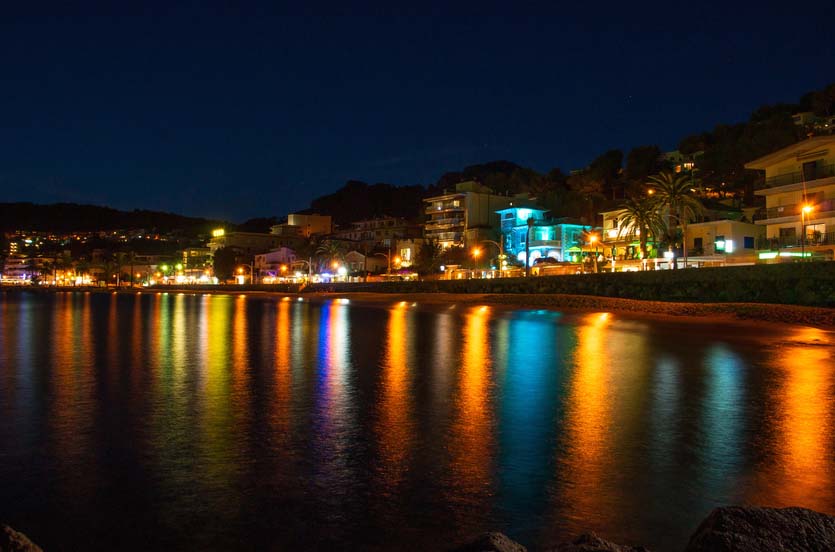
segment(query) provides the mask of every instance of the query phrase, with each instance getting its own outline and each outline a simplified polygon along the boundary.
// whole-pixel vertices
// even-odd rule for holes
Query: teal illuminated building
[[[526,254],[526,241],[530,232],[530,241],[529,245],[530,257],[527,262],[532,265],[537,258],[550,257],[562,262],[581,262],[583,237],[590,227],[572,223],[569,219],[551,219],[545,216],[546,210],[528,207],[512,207],[496,211],[501,219],[500,231],[505,253],[520,262],[524,263]],[[534,221],[529,229],[529,219]]]

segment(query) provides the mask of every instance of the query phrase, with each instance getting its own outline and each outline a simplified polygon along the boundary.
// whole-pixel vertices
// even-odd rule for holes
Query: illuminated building
[[[821,256],[831,259],[835,248],[835,136],[818,136],[799,142],[747,163],[744,168],[765,172],[765,187],[754,192],[767,200],[765,218],[754,222],[766,228],[766,237],[757,244],[760,258],[767,261],[798,256]]]
[[[301,237],[308,238],[315,235],[330,235],[333,231],[333,224],[332,217],[327,215],[290,213],[288,217],[287,223],[276,225],[271,227],[271,232],[273,235],[289,237]]]
[[[729,220],[718,220],[705,222],[689,224],[687,228],[688,252],[689,257],[706,259],[715,258],[721,258],[722,264],[750,264],[756,262],[756,243],[765,237],[765,228],[751,223]]]
[[[528,249],[530,253],[529,263],[532,264],[538,258],[549,257],[561,262],[578,262],[580,258],[580,247],[583,233],[590,228],[572,222],[567,219],[551,219],[546,217],[546,210],[529,207],[511,207],[496,211],[501,218],[501,238],[504,243],[504,252],[524,264],[526,252],[526,240],[529,240]],[[528,220],[533,220],[533,227],[528,225]]]
[[[395,217],[379,217],[379,218],[363,220],[352,222],[348,228],[337,230],[334,234],[335,238],[354,242],[359,248],[364,250],[367,246],[369,251],[376,247],[390,249],[396,239],[418,238],[423,234],[419,225],[409,223],[406,219]]]
[[[475,245],[483,239],[494,239],[499,223],[496,211],[511,206],[514,200],[523,199],[497,195],[489,188],[473,181],[458,183],[454,192],[424,199],[426,219],[423,237],[434,240],[444,249],[455,246],[468,246]]]
[[[227,247],[234,248],[242,254],[250,256],[272,250],[280,245],[280,238],[276,235],[268,233],[240,232],[223,232],[213,236],[208,244],[212,254],[219,249]]]

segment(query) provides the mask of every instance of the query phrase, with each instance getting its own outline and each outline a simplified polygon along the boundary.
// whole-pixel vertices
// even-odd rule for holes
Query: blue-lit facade
[[[525,243],[528,238],[528,219],[535,221],[530,231],[530,241],[529,248],[530,254],[529,265],[541,257],[550,257],[562,262],[580,262],[582,238],[584,233],[589,228],[578,224],[568,223],[562,220],[547,219],[545,210],[527,207],[512,207],[497,211],[501,220],[501,236],[506,254],[523,263],[525,262],[526,249]]]

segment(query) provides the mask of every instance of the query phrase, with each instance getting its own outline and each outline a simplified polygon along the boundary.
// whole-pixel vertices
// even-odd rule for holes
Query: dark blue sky
[[[690,2],[684,10],[674,3],[608,6],[590,1],[569,11],[530,15],[474,16],[437,11],[431,16],[289,16],[201,6],[116,16],[11,17],[0,19],[0,201],[70,201],[234,219],[284,214],[307,206],[312,198],[336,189],[349,179],[400,184],[430,183],[447,171],[490,160],[507,159],[538,170],[579,168],[606,149],[652,143],[673,150],[682,136],[725,122],[742,121],[760,104],[797,100],[801,94],[835,80],[835,35],[831,3],[803,3],[804,17],[791,5],[781,12],[761,4],[748,8]]]

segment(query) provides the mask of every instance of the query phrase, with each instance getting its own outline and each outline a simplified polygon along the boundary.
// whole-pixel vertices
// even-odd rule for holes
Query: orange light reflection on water
[[[492,360],[490,356],[488,324],[491,316],[489,307],[472,307],[466,312],[463,330],[463,347],[458,386],[457,420],[453,423],[450,448],[452,454],[451,470],[461,493],[465,495],[484,495],[490,493],[491,487],[492,459],[491,454],[494,449],[492,426],[494,421],[491,405],[491,380]]]
[[[70,293],[56,294],[52,333],[53,337],[52,377],[50,378],[52,397],[50,404],[52,412],[48,418],[53,427],[53,436],[57,459],[67,462],[68,472],[59,480],[67,493],[86,493],[85,489],[74,487],[82,482],[90,482],[85,473],[95,469],[95,465],[82,463],[84,469],[78,469],[78,459],[90,454],[90,428],[93,423],[92,396],[95,389],[94,362],[91,338],[90,295],[80,297],[81,308],[76,304],[80,296]]]
[[[250,376],[250,356],[248,336],[247,299],[242,295],[236,298],[233,319],[232,354],[233,390],[233,397],[230,405],[233,409],[233,413],[240,427],[250,416],[251,403],[248,380]]]
[[[775,363],[782,381],[771,388],[774,394],[769,398],[767,407],[774,409],[775,435],[773,445],[774,458],[763,474],[761,483],[754,491],[753,502],[774,506],[801,506],[821,511],[832,513],[835,496],[835,465],[833,461],[833,447],[835,443],[835,429],[832,421],[835,414],[835,361],[832,344],[824,341],[810,344],[824,337],[823,333],[811,328],[798,331],[792,340],[801,344],[784,347]]]
[[[386,485],[391,493],[401,480],[405,471],[413,440],[413,427],[409,383],[411,375],[414,352],[409,324],[409,308],[399,303],[389,310],[386,348],[381,376],[380,418],[377,429],[381,452],[381,461]]]
[[[573,362],[574,370],[569,385],[565,426],[567,449],[563,465],[564,473],[560,475],[565,479],[563,503],[572,505],[569,516],[579,518],[601,516],[606,518],[606,505],[601,487],[610,467],[612,450],[612,403],[608,386],[610,363],[607,357],[607,344],[609,317],[607,313],[595,313],[584,317],[577,330],[578,340]]]
[[[292,375],[291,360],[290,302],[286,301],[277,302],[277,310],[275,334],[275,365],[276,379],[275,383],[276,403],[273,408],[274,427],[280,436],[285,436],[291,426]]]

